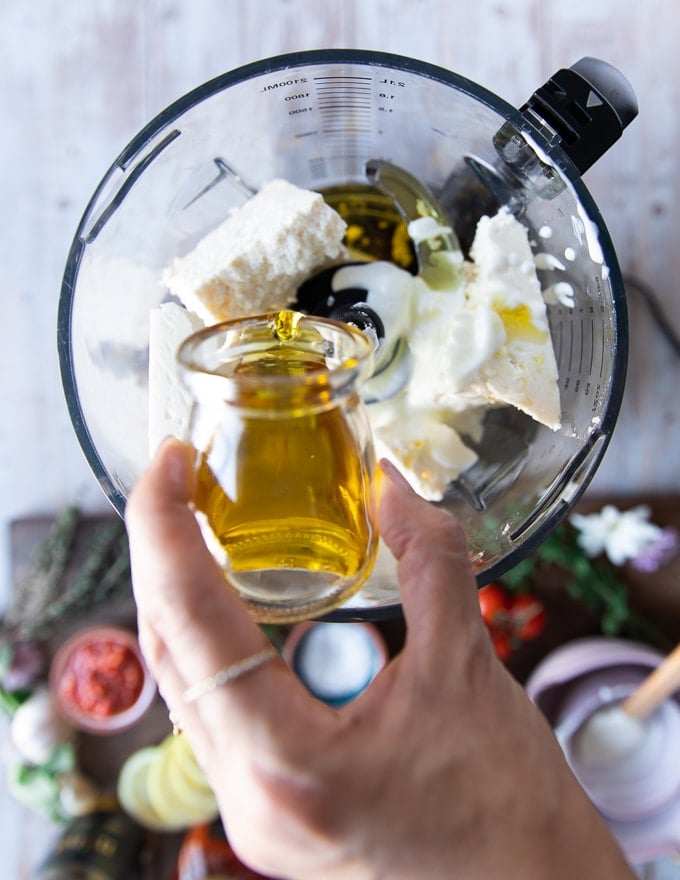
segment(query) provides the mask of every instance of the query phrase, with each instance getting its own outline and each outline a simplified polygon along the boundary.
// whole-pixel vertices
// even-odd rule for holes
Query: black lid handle
[[[544,85],[537,89],[520,111],[534,124],[537,118],[551,127],[560,137],[560,145],[582,174],[603,155],[621,135],[625,127],[637,116],[638,108],[636,96],[630,84],[620,71],[608,63],[596,58],[584,57],[569,68],[557,71]]]

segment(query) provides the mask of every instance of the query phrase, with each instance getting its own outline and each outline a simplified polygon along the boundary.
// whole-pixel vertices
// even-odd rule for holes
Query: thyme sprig
[[[94,526],[89,536],[85,556],[76,564],[77,538],[83,518],[77,508],[70,506],[57,515],[48,536],[37,548],[26,574],[15,586],[13,600],[5,616],[2,628],[11,641],[49,637],[53,629],[59,622],[72,614],[92,608],[110,599],[131,595],[130,567],[128,541],[123,522],[117,518],[107,519]]]

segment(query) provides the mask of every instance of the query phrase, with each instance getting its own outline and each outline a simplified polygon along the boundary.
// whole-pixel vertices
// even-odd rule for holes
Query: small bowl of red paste
[[[77,728],[90,733],[101,734],[115,733],[134,725],[147,710],[153,700],[156,688],[142,657],[136,635],[122,628],[97,626],[79,631],[62,644],[55,655],[50,670],[50,686],[57,708],[66,721]]]

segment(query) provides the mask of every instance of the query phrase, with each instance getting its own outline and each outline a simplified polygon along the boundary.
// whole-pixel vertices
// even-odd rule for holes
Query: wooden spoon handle
[[[676,690],[680,687],[680,643],[622,704],[621,708],[628,714],[634,717],[643,718],[648,715]]]

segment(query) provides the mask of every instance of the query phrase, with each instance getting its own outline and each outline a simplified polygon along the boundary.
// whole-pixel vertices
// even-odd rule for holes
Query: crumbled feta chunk
[[[561,426],[561,414],[557,367],[548,323],[546,306],[536,272],[526,228],[508,210],[501,210],[492,218],[484,217],[479,222],[471,250],[477,273],[470,296],[490,305],[502,321],[505,333],[505,342],[481,369],[470,390],[485,396],[488,400],[512,405],[555,431]],[[502,253],[508,258],[506,264],[499,268],[497,256]],[[532,270],[524,270],[527,263]]]
[[[419,495],[428,500],[440,500],[453,479],[477,461],[477,455],[465,445],[454,428],[443,422],[438,414],[425,411],[408,411],[402,414],[397,410],[391,419],[372,421],[374,442],[377,456],[392,461]]]

